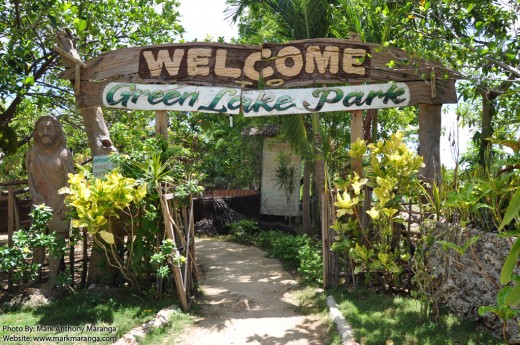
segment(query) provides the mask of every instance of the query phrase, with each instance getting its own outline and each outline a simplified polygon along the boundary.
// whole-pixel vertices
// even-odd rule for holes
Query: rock
[[[483,232],[476,229],[463,228],[441,223],[429,225],[433,226],[436,239],[454,243],[461,247],[474,236],[480,236],[477,242],[473,243],[462,256],[450,248],[445,249],[436,241],[428,250],[426,266],[434,278],[434,298],[454,312],[471,319],[479,320],[493,332],[497,337],[502,337],[502,321],[491,312],[481,317],[478,313],[478,307],[496,305],[497,295],[501,288],[499,281],[502,267],[515,239],[509,238],[501,238],[497,233]],[[517,320],[511,320],[507,325],[508,338],[513,342],[520,342],[520,329]],[[516,273],[520,274],[518,268]]]

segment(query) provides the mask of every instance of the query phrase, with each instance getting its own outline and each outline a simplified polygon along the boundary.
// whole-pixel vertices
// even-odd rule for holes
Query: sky
[[[181,4],[179,8],[181,23],[187,32],[183,36],[187,43],[196,39],[202,42],[209,34],[215,42],[220,36],[224,36],[226,42],[230,42],[230,37],[236,37],[238,28],[225,19],[224,11],[227,6],[224,0],[180,0]],[[449,133],[456,127],[455,105],[445,106],[442,109],[448,108],[448,112],[443,112],[442,118],[443,134],[441,138],[441,161],[446,167],[452,168],[456,165],[452,155],[448,137]],[[461,154],[467,150],[471,135],[467,128],[459,128],[459,150]]]
[[[237,28],[226,20],[223,12],[227,6],[224,0],[181,0],[179,10],[181,16],[180,20],[186,32],[183,36],[187,43],[196,39],[201,42],[206,38],[208,34],[216,41],[220,36],[224,36],[226,42],[229,42],[231,37],[237,36]]]

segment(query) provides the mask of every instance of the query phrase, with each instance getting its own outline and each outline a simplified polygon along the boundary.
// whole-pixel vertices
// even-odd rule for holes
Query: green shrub
[[[230,229],[230,234],[233,240],[238,243],[246,245],[252,245],[256,243],[258,239],[258,235],[260,231],[256,221],[250,220],[242,220],[237,222],[236,222],[229,225]]]
[[[250,220],[242,220],[229,225],[231,238],[235,242],[247,245],[256,245],[265,251],[267,256],[273,257],[279,259],[290,268],[296,269],[301,276],[302,281],[309,284],[316,283],[322,283],[323,271],[321,249],[321,243],[314,243],[312,239],[306,235],[300,236],[293,235],[277,230],[261,231],[256,221]]]
[[[0,272],[13,272],[13,280],[16,282],[26,282],[36,278],[41,265],[37,263],[32,262],[33,251],[37,248],[45,248],[51,251],[56,255],[62,254],[65,248],[65,241],[56,239],[55,233],[45,234],[45,230],[48,222],[53,216],[52,209],[44,204],[36,206],[31,212],[30,216],[32,220],[31,226],[28,230],[24,229],[20,229],[13,234],[13,247],[4,246],[0,246]]]
[[[312,239],[305,235],[301,236],[296,236],[275,230],[271,230],[266,232],[261,232],[258,237],[258,245],[266,251],[267,255],[280,259],[291,267],[296,268],[303,281],[307,283],[322,283],[323,271],[321,251],[321,243],[313,244]]]
[[[298,268],[298,272],[306,283],[317,283],[321,284],[323,281],[323,267],[321,247],[321,243],[312,244],[311,240],[308,238],[309,240],[307,244],[303,246],[299,249],[298,256],[300,260],[300,264]]]

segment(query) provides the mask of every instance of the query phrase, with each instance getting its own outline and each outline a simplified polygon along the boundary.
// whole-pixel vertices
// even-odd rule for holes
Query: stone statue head
[[[35,125],[34,132],[34,141],[36,145],[41,149],[48,150],[54,150],[60,148],[64,148],[66,145],[66,141],[62,127],[59,121],[55,117],[51,116],[41,116],[37,121]]]

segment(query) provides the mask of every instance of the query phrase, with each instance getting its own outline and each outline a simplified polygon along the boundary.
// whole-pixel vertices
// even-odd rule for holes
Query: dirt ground
[[[204,280],[200,282],[203,293],[200,303],[201,307],[196,313],[199,317],[196,323],[184,332],[174,344],[181,345],[242,345],[251,344],[274,345],[322,345],[326,337],[327,329],[316,317],[301,315],[296,310],[297,301],[295,294],[297,283],[288,272],[284,270],[277,259],[267,258],[261,249],[211,239],[198,239],[196,245],[196,256],[204,271]]]

